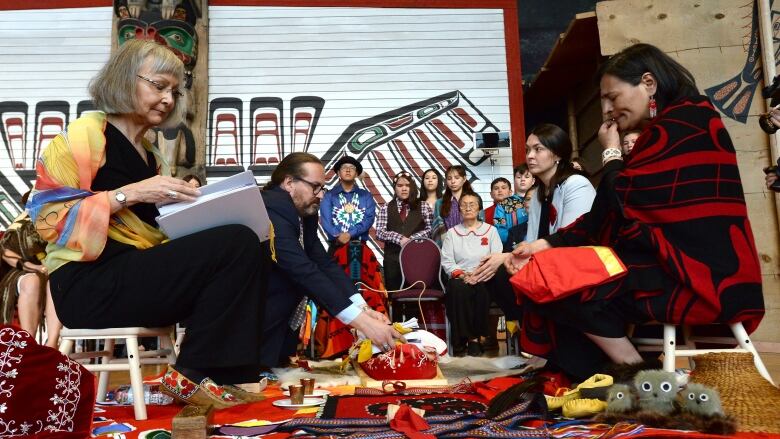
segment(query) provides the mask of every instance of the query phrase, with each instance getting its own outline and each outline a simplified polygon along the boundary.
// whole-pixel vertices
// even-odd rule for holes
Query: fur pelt
[[[594,421],[602,423],[613,424],[629,421],[634,421],[652,428],[698,431],[703,433],[723,435],[731,435],[735,433],[737,428],[737,421],[730,415],[698,416],[688,413],[680,412],[676,412],[671,415],[662,415],[652,411],[639,411],[620,413],[601,413],[594,418]]]
[[[608,375],[612,376],[615,383],[631,383],[638,372],[643,370],[658,369],[662,369],[663,365],[661,361],[657,359],[649,359],[639,363],[629,364],[618,364],[614,363],[607,365],[605,372]]]
[[[439,366],[449,384],[456,384],[468,377],[472,381],[484,381],[498,377],[522,374],[539,367],[539,363],[519,357],[509,356],[491,358],[481,357],[444,357],[439,360]],[[282,387],[299,383],[300,378],[314,378],[316,383],[317,387],[329,387],[341,385],[360,385],[360,379],[350,366],[344,374],[340,368],[341,360],[325,360],[321,361],[309,361],[309,367],[313,370],[309,371],[299,368],[284,368],[272,369],[279,378],[279,382]]]

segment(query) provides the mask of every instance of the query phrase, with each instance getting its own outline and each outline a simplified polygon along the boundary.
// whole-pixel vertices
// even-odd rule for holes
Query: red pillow
[[[550,249],[534,254],[526,265],[514,275],[510,279],[519,303],[526,297],[537,303],[545,303],[561,299],[577,292],[609,282],[625,275],[628,270],[612,249],[607,247],[586,246],[584,247],[560,247]]]
[[[89,437],[95,401],[95,377],[81,365],[54,349],[39,345],[29,333],[13,326],[3,325],[0,329],[0,437],[18,435],[42,437],[73,438]]]

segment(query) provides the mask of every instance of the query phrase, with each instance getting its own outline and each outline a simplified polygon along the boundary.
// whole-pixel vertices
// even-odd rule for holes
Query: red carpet
[[[476,409],[484,406],[485,401],[481,396],[470,394],[440,394],[436,395],[419,395],[335,396],[329,398],[330,403],[323,410],[323,418],[342,418],[354,416],[376,419],[383,417],[388,403],[397,402],[402,399],[412,406],[420,406],[432,411],[443,411],[451,414],[456,410]],[[107,438],[111,432],[122,433],[126,439],[169,439],[172,419],[182,407],[178,405],[160,406],[147,406],[149,420],[143,421],[134,421],[132,406],[119,406],[98,407],[95,414],[96,421],[93,425],[93,434],[103,433],[101,437]],[[281,421],[293,418],[313,418],[315,413],[302,413],[273,406],[272,401],[283,398],[278,387],[266,390],[269,399],[257,403],[216,411],[214,419],[215,424],[232,424],[252,420]],[[631,434],[623,437],[660,438],[713,439],[726,437],[664,430],[646,429],[640,433]],[[731,438],[746,439],[780,439],[780,435],[764,433],[739,433]],[[594,430],[591,425],[590,433],[599,432],[603,438],[617,437],[618,430],[610,432],[610,427]],[[273,439],[290,437],[288,433],[273,433],[261,437]],[[212,435],[211,438],[225,438],[237,436]],[[567,437],[594,437],[585,432],[581,435]],[[447,401],[437,400],[444,397]],[[555,433],[563,433],[559,429]]]

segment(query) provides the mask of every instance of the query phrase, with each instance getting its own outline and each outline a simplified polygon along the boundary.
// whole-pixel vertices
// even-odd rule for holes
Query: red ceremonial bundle
[[[545,303],[564,298],[571,294],[600,285],[621,277],[626,274],[627,269],[611,248],[594,246],[583,247],[560,247],[550,249],[534,254],[525,266],[511,277],[510,281],[520,302],[523,296],[528,298],[537,303]]]
[[[365,362],[359,363],[362,369],[372,378],[376,380],[400,380],[431,379],[437,376],[437,357],[435,351],[427,352],[415,345],[410,343],[396,344],[394,349],[375,355]]]

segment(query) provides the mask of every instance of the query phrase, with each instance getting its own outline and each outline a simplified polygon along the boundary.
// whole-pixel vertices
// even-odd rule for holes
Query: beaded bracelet
[[[602,164],[606,164],[609,161],[616,159],[622,159],[622,153],[620,149],[614,148],[606,148],[602,153]]]

